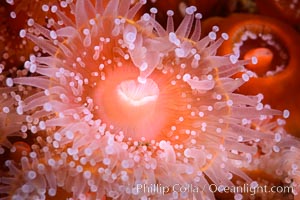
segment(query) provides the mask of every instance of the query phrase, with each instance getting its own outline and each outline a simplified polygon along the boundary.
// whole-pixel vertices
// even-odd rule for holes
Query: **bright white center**
[[[140,83],[136,80],[127,80],[120,83],[117,87],[117,93],[121,99],[133,106],[137,106],[136,107],[145,105],[149,103],[154,102],[157,100],[159,93],[159,89],[156,83],[151,79],[147,79],[145,83]]]

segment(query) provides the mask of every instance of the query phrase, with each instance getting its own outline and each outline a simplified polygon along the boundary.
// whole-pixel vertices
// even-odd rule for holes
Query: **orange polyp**
[[[247,68],[253,71],[259,75],[259,76],[263,76],[270,68],[273,58],[274,55],[270,49],[261,47],[261,48],[250,49],[244,56],[244,59],[247,60],[251,60],[252,57],[256,57],[258,62],[255,64],[250,64],[246,65]]]
[[[254,33],[272,34],[273,38],[280,42],[288,54],[287,62],[283,70],[276,74],[275,75],[252,78],[246,83],[239,88],[238,92],[244,94],[251,95],[255,95],[261,92],[264,96],[263,102],[271,105],[273,108],[281,110],[288,109],[291,113],[289,117],[286,121],[287,123],[285,127],[289,133],[299,136],[300,126],[299,122],[300,118],[300,111],[297,105],[300,100],[299,90],[300,86],[298,79],[300,72],[299,64],[300,66],[299,56],[300,48],[299,44],[300,40],[299,34],[291,27],[289,25],[277,20],[265,16],[246,14],[234,14],[226,18],[216,17],[208,19],[203,23],[203,31],[206,35],[211,29],[212,25],[218,25],[221,30],[229,34],[229,39],[222,44],[218,50],[217,55],[227,55],[233,53],[234,44],[240,41],[241,37],[245,31],[249,30]],[[273,59],[278,59],[277,57],[273,56]],[[274,67],[272,63],[270,67]]]

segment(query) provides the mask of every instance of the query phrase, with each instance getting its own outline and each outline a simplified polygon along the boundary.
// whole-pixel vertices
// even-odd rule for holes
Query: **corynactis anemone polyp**
[[[23,151],[20,160],[14,157],[4,163],[9,170],[1,180],[0,192],[8,194],[7,199],[42,199],[59,196],[58,190],[62,189],[74,199],[100,199],[104,196],[115,199],[214,199],[214,195],[208,188],[209,183],[228,186],[236,185],[232,177],[238,176],[253,187],[257,185],[240,169],[249,165],[258,166],[253,160],[258,153],[271,155],[274,149],[278,151],[277,144],[287,135],[281,126],[282,120],[273,120],[275,115],[282,115],[279,111],[271,109],[261,103],[262,96],[246,96],[232,92],[249,79],[248,73],[244,73],[241,78],[229,78],[242,69],[244,64],[249,64],[251,60],[239,61],[235,55],[223,56],[216,56],[216,50],[228,36],[223,33],[220,39],[215,39],[218,28],[214,27],[209,34],[201,39],[200,15],[193,6],[187,8],[185,17],[175,32],[171,14],[165,30],[155,19],[156,9],[152,8],[150,14],[146,13],[138,21],[134,20],[135,15],[146,1],[142,0],[133,4],[128,0],[95,1],[77,0],[76,2],[64,1],[74,15],[74,20],[61,14],[59,6],[53,13],[57,15],[58,20],[46,27],[31,22],[29,27],[20,31],[20,37],[26,37],[38,45],[43,51],[43,56],[31,55],[29,60],[25,62],[24,67],[36,75],[26,77],[6,78],[7,87],[1,89],[1,122],[0,127],[2,152],[11,150],[10,136],[23,136],[33,142],[29,150]],[[174,184],[191,184],[198,188],[198,192],[171,190]],[[144,184],[150,186],[155,184],[169,188],[162,191],[140,190],[138,186]],[[240,199],[242,194],[235,194],[235,199]],[[283,172],[290,172],[289,164]]]
[[[232,52],[239,57],[246,58],[256,56],[258,61],[257,65],[247,65],[246,67],[256,73],[255,77],[251,78],[246,84],[239,88],[239,93],[252,94],[262,93],[264,96],[264,102],[269,104],[276,109],[288,109],[290,112],[290,117],[288,118],[286,127],[289,133],[299,135],[300,125],[299,127],[300,112],[297,103],[300,99],[298,93],[300,85],[296,78],[300,72],[298,67],[300,64],[298,57],[300,36],[295,30],[288,25],[278,20],[263,16],[244,14],[234,14],[226,18],[211,18],[204,22],[204,26],[208,27],[212,24],[218,24],[222,30],[226,31],[231,36],[229,40],[223,43],[218,50],[218,55],[226,55]],[[293,98],[285,98],[288,96],[293,96]]]

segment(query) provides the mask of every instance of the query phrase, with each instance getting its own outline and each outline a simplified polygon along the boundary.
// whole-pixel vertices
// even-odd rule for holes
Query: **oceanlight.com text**
[[[177,183],[173,185],[153,184],[137,184],[135,188],[133,189],[133,193],[161,194],[163,195],[174,192],[181,193],[194,193],[205,192],[218,193],[216,192],[225,193],[230,193],[241,194],[245,193],[253,195],[260,193],[294,193],[294,188],[290,186],[276,186],[258,185],[255,181],[251,184],[245,184],[238,186],[228,186],[212,184],[206,185],[201,186],[192,184],[181,184]]]
[[[240,186],[227,186],[219,185],[219,186],[215,184],[210,184],[209,187],[209,191],[213,193],[219,192],[224,193],[241,193],[239,194],[247,193],[251,195],[254,195],[258,193],[292,193],[294,192],[294,188],[290,186],[275,186],[259,185],[251,186],[248,184],[244,184]]]

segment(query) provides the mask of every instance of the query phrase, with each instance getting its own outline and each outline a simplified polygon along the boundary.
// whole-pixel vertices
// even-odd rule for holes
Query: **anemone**
[[[254,187],[256,183],[243,172],[243,167],[253,166],[254,156],[261,152],[267,154],[275,150],[281,137],[285,137],[286,133],[282,127],[282,120],[276,120],[275,115],[281,116],[281,112],[261,103],[262,95],[248,96],[233,92],[249,79],[249,72],[245,69],[241,78],[230,77],[244,69],[243,65],[255,62],[255,57],[248,60],[238,60],[235,55],[217,56],[216,51],[223,41],[228,39],[228,35],[224,33],[217,39],[218,27],[214,26],[207,36],[201,37],[201,14],[197,13],[195,6],[187,7],[185,16],[179,27],[175,30],[172,19],[172,11],[168,11],[168,22],[165,29],[155,19],[156,8],[138,18],[137,13],[146,1],[142,0],[134,3],[128,0],[95,1],[85,0],[67,1],[62,5],[70,8],[70,14],[62,13],[60,6],[54,5],[49,9],[55,17],[49,19],[47,26],[42,26],[29,19],[28,26],[20,31],[20,37],[32,40],[42,51],[37,55],[32,54],[23,66],[33,75],[21,77],[6,77],[6,87],[0,90],[2,96],[0,118],[4,120],[0,127],[2,149],[12,148],[9,140],[14,136],[19,136],[32,141],[29,151],[24,151],[20,160],[9,159],[4,162],[9,171],[2,178],[0,192],[7,193],[7,198],[16,199],[44,199],[48,197],[58,197],[61,189],[70,195],[71,199],[101,199],[105,196],[114,199],[216,199],[207,186],[211,183],[219,185],[232,186],[236,184],[232,177],[238,177]],[[172,191],[166,193],[146,191],[139,191],[138,185],[163,185],[170,189],[176,182],[182,185],[191,184],[198,188],[200,192]],[[236,194],[234,198],[239,199],[242,194]],[[282,117],[287,117],[285,111]]]
[[[210,24],[219,25],[220,29],[228,33],[231,37],[219,47],[217,55],[226,55],[232,52],[239,58],[250,58],[254,56],[257,58],[258,64],[249,64],[244,67],[254,72],[253,77],[246,83],[239,88],[238,93],[254,95],[252,94],[262,93],[264,97],[263,103],[271,104],[272,108],[282,110],[287,109],[290,111],[290,115],[285,126],[286,130],[291,134],[298,136],[299,128],[298,122],[300,117],[296,102],[299,100],[298,93],[299,83],[296,79],[299,73],[299,67],[298,52],[300,49],[298,44],[300,40],[299,34],[288,24],[273,18],[259,15],[247,14],[234,14],[224,18],[216,17],[208,19],[203,23],[204,29],[209,29]],[[285,98],[288,96],[293,96],[293,98]]]

